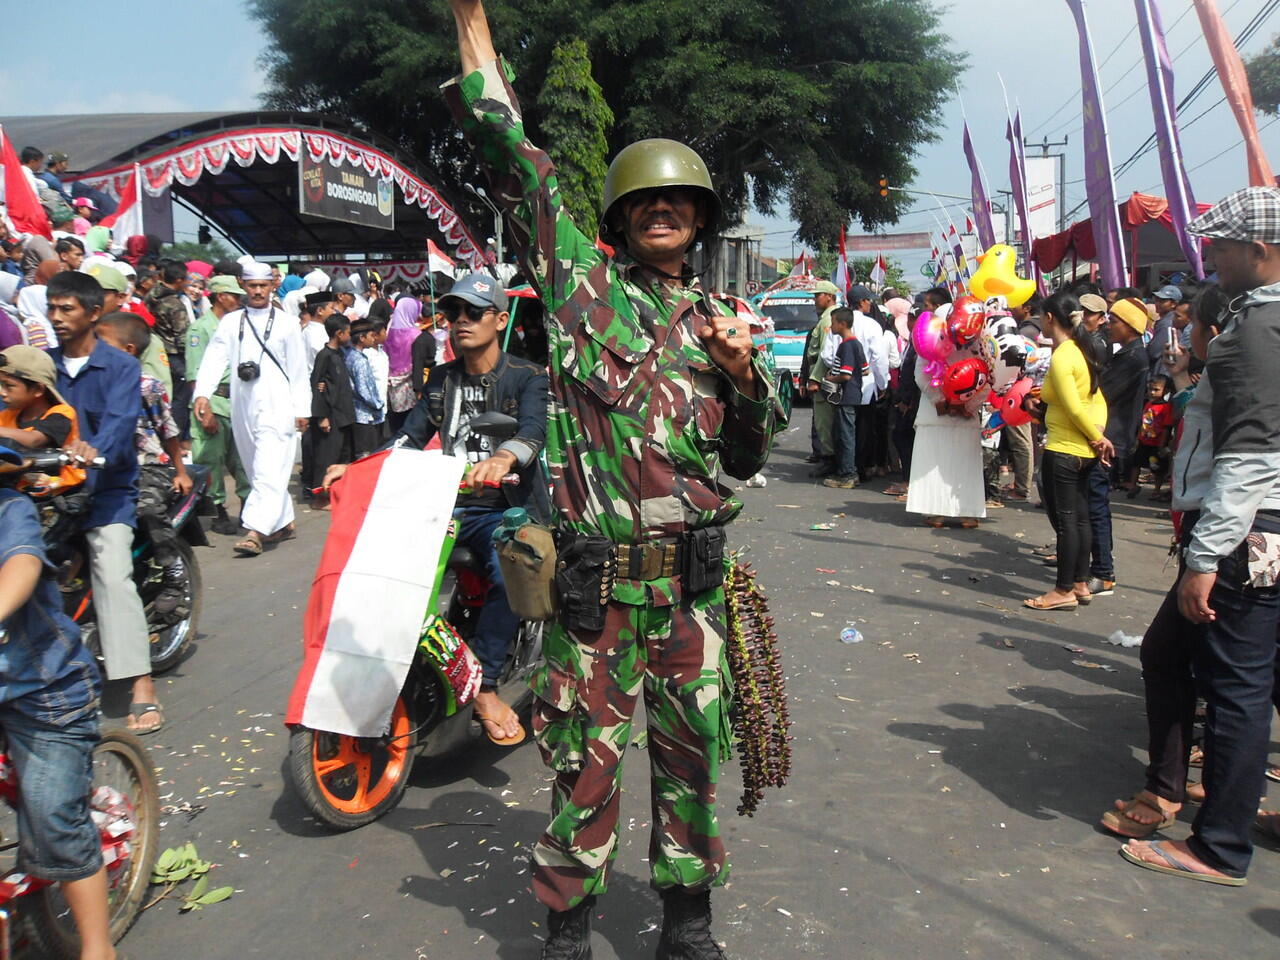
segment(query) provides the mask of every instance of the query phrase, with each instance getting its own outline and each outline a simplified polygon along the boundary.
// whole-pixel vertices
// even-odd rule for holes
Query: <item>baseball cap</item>
[[[1188,233],[1206,238],[1275,244],[1280,244],[1280,188],[1255,186],[1235,191],[1189,222],[1186,228]]]
[[[864,300],[873,300],[874,297],[870,289],[863,285],[857,284],[850,289],[848,300],[850,305],[855,305]]]
[[[441,306],[451,298],[457,298],[478,307],[493,307],[500,312],[506,311],[508,303],[507,296],[499,281],[487,273],[479,272],[471,272],[456,282],[448,293],[438,298]]]
[[[57,373],[52,359],[48,353],[41,349],[24,345],[14,345],[0,350],[0,372],[26,380],[38,383],[45,387],[47,393],[57,404],[65,403],[56,386]]]
[[[816,284],[814,290],[814,294],[828,294],[834,296],[839,296],[840,292],[836,285],[830,281],[826,280],[819,280]]]
[[[1083,310],[1092,313],[1106,313],[1108,308],[1105,299],[1095,294],[1084,294],[1078,299]]]
[[[84,208],[95,211],[97,210],[97,206],[91,198],[87,197],[78,197],[73,200],[73,206],[80,208]]]
[[[1115,301],[1117,302],[1109,310],[1111,316],[1124,322],[1139,334],[1145,333],[1148,325],[1149,319],[1145,306],[1136,302],[1130,298]]]
[[[59,151],[55,151],[50,153],[47,159],[49,164],[53,164],[70,161],[67,153]]]
[[[346,277],[339,277],[332,281],[329,288],[334,294],[355,294],[355,288],[351,280]]]
[[[212,278],[209,283],[209,292],[214,294],[221,293],[229,293],[244,296],[245,292],[235,277],[226,275],[220,275]]]
[[[124,294],[128,292],[128,282],[124,274],[113,266],[108,266],[104,264],[95,264],[88,272],[99,284],[104,290]]]
[[[1168,284],[1155,291],[1154,295],[1155,299],[1161,299],[1179,301],[1183,300],[1183,292],[1179,286]]]

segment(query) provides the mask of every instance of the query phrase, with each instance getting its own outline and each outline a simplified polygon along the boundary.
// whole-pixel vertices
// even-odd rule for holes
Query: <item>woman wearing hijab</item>
[[[20,278],[10,273],[4,272],[0,274],[0,349],[24,343],[25,339],[22,327],[18,321],[18,313],[15,301]]]
[[[418,323],[422,308],[418,297],[401,297],[392,312],[384,347],[389,358],[389,425],[393,436],[398,433],[408,414],[417,401],[413,380],[412,344],[421,334]],[[383,304],[387,301],[377,300],[371,307]]]
[[[35,272],[34,283],[25,287],[19,292],[17,302],[18,311],[26,342],[30,345],[48,351],[57,345],[56,335],[47,318],[47,303],[46,296],[47,284],[54,275],[64,269],[65,265],[60,260],[53,259],[42,261]]]

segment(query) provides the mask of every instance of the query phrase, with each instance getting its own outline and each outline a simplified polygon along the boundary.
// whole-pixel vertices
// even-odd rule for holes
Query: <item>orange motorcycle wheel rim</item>
[[[321,793],[333,809],[353,815],[366,813],[385,800],[401,777],[406,764],[410,762],[408,743],[410,720],[402,699],[397,699],[391,720],[390,731],[385,742],[317,732],[313,738],[312,761],[316,782]]]

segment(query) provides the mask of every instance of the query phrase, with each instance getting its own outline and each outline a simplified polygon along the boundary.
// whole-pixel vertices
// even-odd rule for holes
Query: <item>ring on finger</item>
[[[735,337],[737,333],[737,327],[729,327],[726,331],[726,337],[731,338]]]

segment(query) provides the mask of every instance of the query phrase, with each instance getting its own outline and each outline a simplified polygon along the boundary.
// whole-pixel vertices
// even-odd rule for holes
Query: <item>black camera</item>
[[[237,375],[243,381],[251,381],[257,379],[260,375],[260,366],[257,362],[251,361],[243,361],[237,365]]]

